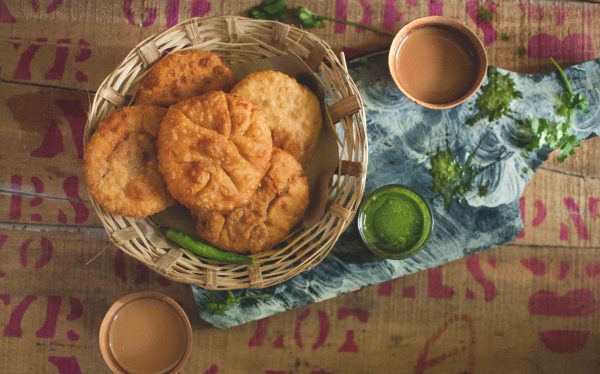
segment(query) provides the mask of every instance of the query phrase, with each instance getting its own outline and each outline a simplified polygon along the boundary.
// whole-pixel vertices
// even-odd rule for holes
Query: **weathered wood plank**
[[[556,153],[552,154],[552,156],[545,164],[543,168],[547,170],[560,172],[587,178],[600,178],[600,162],[595,162],[600,159],[600,138],[596,137],[585,140],[582,144],[580,148],[576,149],[576,154],[562,163],[560,163],[555,159]]]
[[[600,247],[600,236],[596,233],[600,232],[600,218],[598,209],[600,205],[600,179],[594,178],[584,178],[567,174],[562,174],[539,168],[535,176],[526,188],[521,201],[522,207],[521,211],[524,216],[524,230],[515,243],[534,245],[580,247]]]
[[[86,227],[101,227],[101,223],[94,211],[92,205],[88,202],[84,202],[74,199],[73,200],[23,195],[13,193],[9,194],[0,193],[0,223],[7,223],[35,224],[52,225],[71,225]]]
[[[45,84],[94,90],[104,78],[138,42],[151,35],[192,16],[206,16],[226,14],[247,15],[247,9],[259,1],[172,0],[161,2],[150,2],[126,0],[97,3],[91,0],[55,2],[48,8],[45,3],[12,1],[5,0],[0,28],[2,49],[5,53],[0,54],[0,78],[4,80]],[[491,24],[477,22],[478,2],[471,0],[448,3],[440,1],[384,1],[349,0],[332,2],[313,2],[309,7],[319,14],[334,15],[342,19],[359,20],[381,26],[392,31],[398,29],[409,20],[420,16],[441,14],[458,19],[470,26],[485,40],[491,64],[513,70],[532,72],[550,68],[547,58],[553,54],[568,63],[579,62],[595,57],[600,49],[600,29],[593,27],[593,20],[600,18],[600,8],[598,4],[554,1],[521,4],[512,0],[497,1],[488,6],[492,16]],[[364,32],[349,26],[328,23],[324,29],[311,31],[329,42],[337,50],[345,50],[349,55],[382,49],[389,45],[390,37]],[[307,5],[305,1],[289,1],[291,6]],[[552,30],[552,36],[544,34],[542,30]],[[544,40],[549,47],[543,45],[539,42]],[[47,27],[39,27],[41,21]]]
[[[444,372],[474,372],[501,373],[519,371],[558,373],[568,369],[578,372],[588,372],[597,365],[595,332],[600,328],[600,316],[597,302],[600,292],[595,286],[600,270],[600,250],[505,246],[434,269],[288,313],[225,331],[209,329],[195,318],[195,309],[187,287],[167,282],[118,252],[101,236],[88,233],[29,232],[0,230],[0,281],[3,285],[0,295],[0,360],[3,368],[20,368],[34,372],[48,372],[53,369],[48,357],[73,357],[83,372],[105,372],[97,348],[97,331],[103,313],[114,299],[128,292],[150,289],[166,293],[180,301],[193,319],[195,346],[188,372],[204,372],[214,365],[222,372],[262,372],[278,370],[302,373],[319,370],[350,373],[412,371],[429,367]],[[570,347],[574,353],[561,353],[565,348],[546,331],[579,331],[580,340]],[[458,349],[457,353],[435,363],[433,357]],[[87,261],[105,248],[106,252],[86,266]],[[578,302],[574,310],[567,301]],[[498,354],[511,359],[498,360]],[[20,304],[23,314],[15,311]]]
[[[0,83],[0,114],[2,121],[0,128],[0,139],[4,139],[0,148],[0,162],[3,172],[0,178],[0,188],[4,191],[11,190],[55,196],[65,196],[67,190],[82,181],[83,131],[85,125],[89,101],[85,93],[63,90],[4,83]]]

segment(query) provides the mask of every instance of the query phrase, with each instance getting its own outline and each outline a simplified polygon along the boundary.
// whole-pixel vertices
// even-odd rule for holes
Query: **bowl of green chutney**
[[[412,189],[403,185],[393,184],[380,187],[367,196],[362,202],[358,212],[357,224],[360,235],[367,248],[377,256],[389,259],[400,259],[410,257],[419,251],[427,241],[433,228],[433,217],[430,207],[422,196]]]

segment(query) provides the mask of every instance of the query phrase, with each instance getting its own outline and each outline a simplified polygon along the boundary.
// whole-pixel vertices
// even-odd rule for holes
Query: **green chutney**
[[[376,190],[364,201],[359,211],[358,221],[359,231],[363,240],[369,249],[377,255],[387,258],[404,258],[416,253],[424,244],[427,240],[431,231],[432,219],[430,210],[424,199],[410,188],[399,185],[389,185]]]

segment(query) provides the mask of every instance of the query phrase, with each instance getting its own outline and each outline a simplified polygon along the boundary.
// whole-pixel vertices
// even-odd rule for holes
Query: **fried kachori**
[[[263,116],[248,99],[219,91],[214,91],[198,97],[190,98],[170,107],[161,124],[157,140],[159,168],[166,181],[169,192],[180,202],[192,210],[201,210],[225,212],[246,204],[258,187],[269,166],[272,152],[271,134]]]
[[[100,122],[96,130],[85,146],[84,161],[86,179],[90,196],[111,213],[134,217],[142,217],[158,213],[174,203],[159,172],[155,144],[155,140],[161,120],[167,111],[163,108],[149,105],[138,105],[124,108],[114,112]]]
[[[172,52],[158,61],[143,79],[135,97],[135,104],[150,104],[164,106],[169,106],[183,99],[203,94],[210,91],[217,90],[229,91],[235,82],[235,76],[229,65],[213,53],[195,50]]]
[[[302,218],[309,202],[309,191],[307,178],[300,163],[287,152],[274,148],[269,169],[255,193],[246,205],[225,213],[213,211],[198,210],[193,212],[197,220],[196,229],[201,238],[222,249],[243,253],[255,253],[269,249],[284,239]]]
[[[272,132],[274,146],[278,147],[294,156],[297,160],[304,164],[311,156],[316,146],[323,120],[319,99],[305,86],[299,83],[293,78],[281,72],[266,70],[251,73],[234,86],[231,92],[248,98],[262,109]]]

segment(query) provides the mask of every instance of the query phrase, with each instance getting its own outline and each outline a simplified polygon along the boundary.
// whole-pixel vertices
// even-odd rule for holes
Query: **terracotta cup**
[[[127,304],[138,299],[145,298],[155,298],[165,302],[171,306],[179,315],[184,324],[186,334],[187,338],[185,351],[180,361],[169,373],[180,373],[190,356],[192,347],[192,331],[189,319],[184,311],[177,302],[165,295],[154,292],[139,292],[125,295],[113,303],[105,315],[100,328],[99,339],[100,351],[107,365],[113,373],[120,374],[127,374],[127,372],[121,368],[113,356],[109,343],[109,334],[112,322],[114,318],[121,308]]]
[[[462,103],[474,94],[481,85],[486,74],[488,63],[486,52],[482,42],[473,31],[463,24],[447,17],[437,16],[429,16],[415,19],[406,24],[396,35],[392,42],[388,57],[388,63],[390,72],[393,79],[397,86],[402,92],[406,96],[411,100],[424,107],[437,110],[452,108]],[[430,26],[441,26],[452,29],[461,34],[469,41],[478,57],[478,68],[477,75],[470,89],[461,97],[451,102],[439,104],[424,101],[412,95],[403,87],[398,75],[396,64],[396,55],[404,39],[413,31],[420,28]]]

